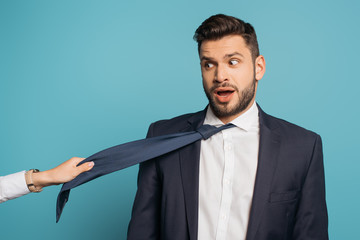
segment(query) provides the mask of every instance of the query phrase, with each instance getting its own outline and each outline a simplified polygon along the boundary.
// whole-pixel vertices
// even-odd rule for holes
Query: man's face
[[[257,87],[257,81],[261,79],[265,71],[265,62],[262,55],[253,60],[250,50],[241,36],[237,35],[230,35],[224,37],[219,40],[210,40],[202,42],[200,49],[201,70],[203,81],[203,85],[206,95],[209,100],[210,106],[217,117],[225,123],[229,122],[239,116],[251,106],[255,99]]]

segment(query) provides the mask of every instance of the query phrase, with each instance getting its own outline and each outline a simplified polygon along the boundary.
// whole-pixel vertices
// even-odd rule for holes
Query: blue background
[[[359,155],[356,150],[358,146],[359,125],[358,90],[360,86],[358,73],[360,37],[360,4],[356,1],[142,1],[80,1],[0,0],[0,145],[1,151],[0,176],[31,168],[49,169],[74,156],[86,157],[104,148],[144,137],[148,126],[153,121],[203,109],[207,102],[203,93],[196,44],[192,39],[195,29],[209,16],[218,13],[233,15],[251,23],[257,31],[260,49],[267,62],[267,71],[259,86],[257,100],[265,111],[319,133],[323,137],[330,239],[360,239],[358,228],[359,202]],[[128,169],[108,175],[73,190],[60,222],[55,224],[55,203],[60,186],[49,187],[39,194],[31,194],[0,205],[0,221],[1,239],[125,239],[127,226],[136,189],[137,165]]]

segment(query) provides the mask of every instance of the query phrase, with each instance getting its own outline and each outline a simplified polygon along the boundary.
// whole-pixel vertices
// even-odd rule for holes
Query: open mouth
[[[235,91],[233,88],[225,87],[223,88],[217,88],[214,92],[216,98],[221,102],[226,102],[230,101],[231,98]]]
[[[226,90],[228,91],[216,91],[215,94],[219,95],[221,97],[226,97],[233,93],[235,91]]]
[[[217,95],[221,97],[226,97],[232,94],[232,92],[233,94],[235,90],[233,88],[225,87],[220,87],[222,88],[218,88],[213,92]]]

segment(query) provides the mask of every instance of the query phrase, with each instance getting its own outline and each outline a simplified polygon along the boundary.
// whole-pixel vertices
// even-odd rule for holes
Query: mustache
[[[234,90],[238,92],[238,90],[237,86],[234,85],[230,83],[224,82],[226,83],[217,84],[213,85],[210,89],[210,92],[214,92],[215,90],[216,89],[220,87],[230,87],[234,89]]]

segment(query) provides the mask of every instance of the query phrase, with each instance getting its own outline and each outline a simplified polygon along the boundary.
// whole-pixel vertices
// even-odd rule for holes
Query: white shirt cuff
[[[21,172],[16,173],[1,177],[0,178],[0,203],[12,199],[22,196],[29,193],[30,192],[26,184],[25,175],[25,171],[21,171]]]

